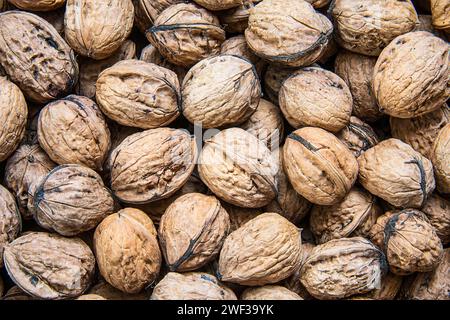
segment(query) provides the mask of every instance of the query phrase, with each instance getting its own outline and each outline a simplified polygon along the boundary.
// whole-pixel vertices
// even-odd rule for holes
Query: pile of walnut
[[[4,299],[67,299],[90,300],[125,299],[247,299],[450,299],[450,112],[447,102],[450,92],[449,37],[450,33],[450,0],[399,1],[395,0],[95,0],[0,0],[0,175],[0,296]],[[197,134],[200,123],[207,138]]]

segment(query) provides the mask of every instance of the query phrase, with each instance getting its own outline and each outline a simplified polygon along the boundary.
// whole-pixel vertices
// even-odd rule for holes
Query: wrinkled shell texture
[[[206,142],[199,157],[199,163],[198,167],[200,178],[216,196],[234,205],[242,207],[258,208],[266,205],[276,197],[276,177],[278,169],[278,164],[275,157],[269,150],[264,143],[251,134],[239,128],[231,128],[222,131]]]
[[[235,125],[242,123],[250,118],[257,108],[261,97],[261,90],[256,71],[254,66],[248,61],[238,57],[229,55],[219,55],[219,56],[206,59],[200,62],[190,69],[183,82],[182,89],[182,105],[183,115],[192,123],[201,123],[204,128],[214,128]]]
[[[430,33],[421,31],[407,33],[394,39],[383,51],[378,59],[374,69],[373,90],[381,111],[391,116],[399,118],[410,118],[419,116],[435,110],[443,106],[449,95],[449,87],[448,82],[450,75],[449,60],[449,47],[446,42]]]
[[[159,128],[145,131],[128,136],[111,154],[109,164],[111,171],[111,187],[115,195],[122,201],[129,203],[148,203],[169,197],[182,187],[189,177],[194,169],[197,157],[197,148],[195,140],[183,130],[167,128]]]
[[[435,229],[436,233],[439,237],[444,245],[450,243],[450,201],[446,199],[435,194],[433,194],[428,200],[425,204],[421,210],[428,218],[430,223]]]
[[[306,242],[302,242],[302,254],[301,263],[293,274],[283,282],[283,285],[290,290],[298,294],[302,299],[311,301],[312,297],[300,281],[300,274],[301,266],[306,259],[312,251],[315,246],[314,244]]]
[[[250,61],[255,67],[259,75],[261,74],[262,70],[266,65],[264,60],[257,56],[252,52],[248,46],[244,35],[240,35],[229,38],[222,43],[221,50],[221,54],[235,55],[246,59]]]
[[[147,129],[152,129],[168,125],[178,117],[181,100],[180,87],[177,76],[173,71],[147,62],[136,60],[126,60],[117,63],[113,66],[103,71],[99,76],[96,86],[96,97],[100,108],[106,116],[122,125]]]
[[[221,23],[224,27],[227,32],[234,33],[244,33],[246,28],[248,27],[248,21],[250,13],[249,12],[250,9],[262,1],[263,0],[243,0],[243,4],[237,7],[228,10],[222,11],[218,13]]]
[[[118,49],[128,36],[132,30],[134,18],[134,7],[131,0],[123,0],[119,1],[109,0],[98,0],[94,1],[88,0],[67,0],[65,16],[65,38],[68,43],[75,51],[84,56],[99,60],[107,58],[113,54]]]
[[[18,238],[6,247],[4,253],[4,258],[5,266],[10,276],[19,287],[27,293],[35,297],[42,299],[63,299],[76,297],[81,295],[88,287],[94,272],[95,260],[93,253],[83,241],[77,238],[66,238],[52,234],[40,232],[32,232]]]
[[[96,170],[101,170],[109,150],[110,146],[110,133],[103,115],[98,108],[94,101],[82,96],[70,95],[63,99],[48,104],[40,113],[38,127],[38,135],[39,143],[53,161],[59,164],[81,164]]]
[[[371,126],[357,118],[352,116],[348,125],[336,135],[353,153],[356,158],[357,158],[363,153],[367,150],[373,147],[379,143],[379,139],[377,135]]]
[[[24,10],[35,11],[47,11],[54,10],[61,7],[65,4],[65,0],[38,0],[40,1],[32,0],[8,0],[10,3],[19,8]]]
[[[224,10],[239,6],[243,3],[243,0],[195,0],[193,1],[204,7],[209,10],[215,11]]]
[[[2,300],[36,300],[36,299],[26,293],[21,289],[17,286],[14,286],[8,290],[2,298]]]
[[[88,293],[91,294],[103,297],[107,300],[148,300],[148,296],[147,292],[135,294],[129,294],[121,291],[117,289],[112,286],[107,282],[102,280],[90,289]]]
[[[207,273],[198,272],[182,273],[169,272],[155,287],[151,296],[151,300],[237,300],[237,298],[233,291],[223,285],[213,276]]]
[[[253,288],[249,288],[244,291],[241,296],[241,300],[303,300],[299,295],[292,291],[284,287],[275,285],[268,285],[261,287]]]
[[[267,95],[268,99],[277,105],[279,102],[279,92],[281,88],[284,81],[292,74],[296,71],[296,69],[281,67],[277,66],[273,64],[269,64],[264,74],[264,90]]]
[[[349,299],[357,299],[359,298],[365,300],[394,300],[399,292],[401,288],[403,281],[403,277],[396,275],[392,273],[388,272],[381,280],[380,287],[373,290],[366,294],[358,296],[355,296]]]
[[[386,263],[384,254],[366,239],[359,237],[352,238],[336,239],[315,247],[301,267],[300,276],[300,281],[306,288],[311,295],[318,299],[337,299],[368,292],[379,287],[382,276],[386,271]]]
[[[7,244],[13,241],[18,236],[21,231],[21,219],[19,211],[13,196],[7,189],[0,185],[0,270],[3,264],[3,247]]]
[[[78,66],[73,51],[65,42],[54,28],[54,27],[43,19],[33,14],[20,11],[8,11],[0,15],[0,63],[10,79],[20,87],[26,97],[37,103],[45,103],[64,96],[71,91],[78,78]]]
[[[153,27],[148,30],[146,34],[148,39],[159,51],[163,57],[173,64],[188,67],[193,65],[201,60],[219,53],[221,44],[225,39],[225,32],[221,27],[217,17],[205,9],[194,4],[186,3],[180,3],[169,7],[160,14],[156,20]]]
[[[291,275],[296,269],[300,262],[302,251],[300,233],[296,226],[291,223],[286,219],[276,213],[264,213],[251,220],[235,231],[228,236],[225,241],[220,254],[218,271],[222,280],[228,282],[237,283],[243,285],[255,286],[275,283],[285,279]]]
[[[223,202],[222,204],[225,209],[229,215],[230,221],[230,229],[229,233],[233,232],[242,226],[246,223],[264,212],[262,208],[243,208],[227,204],[227,203]]]
[[[172,5],[184,2],[184,0],[133,0],[135,11],[135,24],[143,34],[151,27],[158,16],[166,9]]]
[[[64,36],[64,16],[65,10],[64,6],[56,10],[49,11],[33,12],[51,24],[62,37]]]
[[[450,148],[450,124],[448,124],[443,128],[441,129],[433,145],[431,153],[431,158],[434,168],[438,192],[439,191],[445,194],[450,193],[450,158],[449,154]]]
[[[430,0],[431,4],[432,21],[433,25],[436,29],[440,29],[444,30],[449,33],[450,29],[450,4],[448,0]]]
[[[383,141],[367,151],[358,158],[359,168],[359,181],[363,186],[366,189],[374,195],[381,198],[396,207],[403,207],[420,208],[426,201],[428,197],[435,188],[435,183],[431,161],[424,157],[410,146],[397,139],[392,138]]]
[[[97,263],[101,274],[111,285],[120,290],[127,293],[137,293],[153,282],[159,274],[162,258],[157,239],[157,232],[150,218],[143,212],[139,210],[130,208],[126,208],[104,219],[97,228],[94,235],[94,244]]]
[[[426,31],[432,33],[437,36],[445,40],[447,39],[444,31],[442,30],[435,29],[432,24],[432,16],[430,15],[419,15],[419,25],[417,25],[414,31]]]
[[[389,211],[384,214],[380,216],[376,219],[376,221],[372,226],[370,230],[368,235],[368,239],[374,244],[381,249],[384,249],[384,241],[385,237],[384,231],[387,224],[389,220],[396,212],[394,211]]]
[[[322,205],[330,205],[335,204],[344,198],[355,182],[358,174],[358,164],[352,152],[336,137],[323,129],[310,127],[306,127],[295,131],[287,138],[283,151],[283,166],[288,177],[295,190],[309,201],[315,204]]]

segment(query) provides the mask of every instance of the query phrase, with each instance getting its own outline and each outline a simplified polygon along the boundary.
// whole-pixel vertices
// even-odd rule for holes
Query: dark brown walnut
[[[355,182],[358,174],[358,164],[352,152],[334,135],[320,128],[306,127],[295,131],[289,135],[283,149],[283,165],[285,172],[288,177],[290,182],[296,191],[310,202],[320,205],[332,205],[341,201],[349,191]]]
[[[273,64],[269,64],[264,74],[264,79],[263,84],[265,93],[270,101],[271,101],[278,106],[279,100],[279,92],[281,88],[284,81],[298,69],[282,67]]]
[[[107,58],[113,54],[122,44],[131,32],[134,20],[134,7],[131,0],[113,1],[115,0],[67,0],[65,16],[65,38],[69,45],[78,53],[84,56],[94,59],[99,60]]]
[[[41,146],[51,159],[58,164],[81,164],[93,169],[101,171],[110,147],[110,133],[103,115],[98,108],[94,101],[85,97],[74,95],[69,96],[51,103],[45,106],[40,113],[38,125],[38,139]]]
[[[434,228],[430,223],[425,214],[420,211],[412,209],[407,209],[395,213],[389,219],[386,224],[384,231],[384,250],[391,270],[394,274],[405,275],[417,272],[428,272],[436,268],[442,259],[443,255],[443,246]]]
[[[446,194],[450,193],[450,158],[449,154],[450,152],[450,124],[448,124],[443,128],[441,129],[434,142],[430,155],[434,168],[435,177],[436,177],[437,190],[442,193]]]
[[[119,61],[136,58],[136,46],[134,42],[130,40],[125,40],[116,52],[114,52],[109,58],[102,60],[98,60],[82,57],[81,56],[79,66],[80,70],[79,81],[75,89],[76,93],[80,95],[85,96],[92,99],[95,98],[96,90],[96,83],[99,76],[102,71],[112,66]]]
[[[313,298],[306,289],[300,281],[300,273],[301,267],[303,263],[312,251],[315,246],[314,244],[302,241],[302,253],[301,262],[294,273],[288,278],[281,283],[287,288],[292,291],[298,294],[301,298],[305,300],[309,300],[313,299]]]
[[[264,143],[251,134],[239,128],[230,128],[220,132],[210,139],[206,141],[199,158],[198,170],[201,179],[216,196],[229,203],[237,206],[249,208],[259,208],[264,206],[271,202],[275,197],[277,192],[276,188],[277,182],[276,176],[278,168],[277,160]]]
[[[197,157],[197,147],[195,139],[190,136],[188,132],[180,129],[162,128],[157,128],[130,135],[110,154],[109,165],[111,169],[111,187],[116,197],[126,203],[140,204],[152,202],[169,197],[179,190],[189,178],[194,169]]]
[[[21,90],[15,84],[11,82],[5,77],[0,77],[0,117],[2,120],[2,125],[0,128],[0,162],[5,160],[15,151],[25,134],[28,113],[27,104]]]
[[[219,53],[221,44],[225,39],[225,31],[221,28],[218,18],[208,11],[194,4],[188,3],[181,3],[170,6],[160,14],[154,22],[154,26],[149,29],[146,34],[147,38],[159,51],[163,57],[173,64],[185,67],[190,67],[201,60]]]
[[[241,5],[237,6],[237,7],[222,11],[218,13],[221,24],[222,24],[227,32],[234,33],[244,33],[248,25],[248,21],[250,13],[249,12],[250,9],[262,1],[263,0],[243,0]]]
[[[121,291],[117,289],[112,286],[107,282],[102,280],[95,285],[89,290],[89,294],[100,296],[107,300],[148,300],[148,295],[145,291],[140,293],[134,294],[128,294]]]
[[[207,273],[199,272],[178,273],[174,272],[169,272],[155,287],[151,296],[150,300],[237,300],[237,298],[233,291],[220,283],[214,276]]]
[[[396,275],[392,273],[388,272],[381,280],[380,287],[375,289],[367,294],[362,295],[358,295],[350,298],[352,300],[358,299],[369,300],[394,300],[399,292],[403,282],[403,277]]]
[[[199,269],[212,260],[217,256],[227,235],[230,227],[230,219],[227,212],[222,207],[218,199],[213,196],[209,196],[198,193],[189,193],[178,198],[169,206],[162,217],[159,225],[158,236],[162,252],[170,271],[187,271]]]
[[[267,285],[261,287],[249,288],[244,291],[241,296],[241,300],[303,300],[298,294],[282,286],[274,285]]]
[[[295,128],[310,126],[319,127],[331,132],[337,132],[344,128],[349,123],[352,112],[353,102],[351,93],[345,82],[337,75],[327,70],[317,67],[307,67],[295,72],[284,81],[279,92],[279,105],[287,121]]]
[[[151,27],[158,16],[166,9],[170,6],[175,4],[184,2],[184,0],[133,0],[133,4],[135,9],[135,16],[134,20],[135,24],[142,33],[144,33]]]
[[[433,172],[433,167],[431,161],[424,157],[407,144],[397,139],[392,138],[383,141],[365,152],[358,158],[359,168],[359,181],[365,189],[374,195],[381,198],[396,207],[407,208],[421,208],[429,196],[435,188],[435,182]]]
[[[218,272],[219,280],[250,286],[259,286],[276,283],[285,279],[291,275],[300,264],[302,251],[301,240],[299,229],[282,216],[276,213],[264,213],[246,223],[227,237],[220,253]]]
[[[6,188],[0,185],[0,270],[3,264],[3,250],[6,245],[16,239],[21,231],[22,227],[22,223],[20,213],[18,209],[17,205],[13,196]]]
[[[94,245],[97,262],[100,272],[107,282],[116,288],[124,292],[133,294],[138,293],[155,281],[159,273],[162,259],[157,238],[157,232],[150,218],[143,212],[137,209],[127,208],[105,218],[99,225],[95,231],[94,238]]]
[[[436,233],[439,237],[444,245],[449,244],[450,242],[450,202],[449,200],[439,196],[436,194],[432,194],[421,210],[428,218],[430,223],[435,229]]]
[[[310,227],[315,236],[317,243],[321,244],[329,241],[335,239],[357,236],[366,237],[371,226],[365,226],[366,222],[370,219],[370,222],[374,223],[377,217],[382,214],[381,209],[377,204],[374,196],[360,188],[354,186],[340,203],[330,206],[314,206],[311,212],[310,221]]]
[[[348,297],[353,295],[366,293],[372,291],[380,286],[382,277],[386,272],[387,266],[384,254],[369,241],[361,237],[336,239],[315,247],[301,267],[300,274],[300,280],[311,295],[318,299],[339,299]]]
[[[17,200],[18,206],[22,216],[24,219],[28,219],[32,218],[32,213],[27,210],[28,199],[29,197],[28,190],[31,185],[45,177],[56,165],[40,147],[38,144],[28,145],[30,144],[22,144],[8,160],[5,169],[5,184],[14,194]]]
[[[74,300],[108,300],[103,297],[98,295],[92,294],[86,294],[81,296]]]
[[[18,85],[28,99],[38,103],[45,103],[64,96],[70,92],[78,79],[78,66],[73,51],[65,42],[52,25],[43,19],[33,14],[21,11],[8,11],[0,14],[0,63],[11,80]]]
[[[17,286],[13,286],[8,290],[2,298],[1,300],[6,300],[4,301],[11,300],[36,300],[36,299],[26,293],[21,289]]]
[[[5,247],[4,256],[4,261],[7,272],[13,281],[25,292],[37,298],[44,299],[62,299],[73,298],[82,295],[89,286],[94,273],[95,261],[94,255],[87,245],[81,240],[77,238],[65,238],[57,235],[41,232],[31,232],[20,237]]]
[[[380,140],[375,132],[370,125],[362,121],[356,117],[352,116],[349,123],[345,128],[338,132],[336,136],[351,150],[356,158],[357,158],[363,153],[367,150],[378,144]]]
[[[103,71],[99,76],[96,85],[96,99],[100,108],[106,116],[124,126],[136,127],[144,129],[151,129],[169,125],[172,122],[179,116],[179,109],[181,106],[181,98],[180,87],[177,75],[171,70],[147,62],[136,60],[124,60]]]
[[[255,67],[248,61],[240,57],[229,55],[220,55],[215,57],[204,59],[189,70],[183,82],[182,89],[182,105],[183,115],[192,123],[201,123],[204,128],[213,128],[238,125],[248,120],[257,108],[261,97],[261,89]]]
[[[65,0],[42,0],[38,1],[34,0],[8,0],[11,4],[18,8],[29,11],[49,11],[57,9],[65,5]]]
[[[236,7],[243,4],[243,0],[195,0],[193,1],[205,8],[212,11],[217,11],[224,10]]]
[[[367,237],[371,242],[381,249],[384,250],[384,231],[387,224],[390,219],[396,212],[394,211],[388,211],[382,215],[377,218],[375,223],[371,227]]]
[[[344,50],[342,50],[337,54],[334,66],[335,73],[345,81],[350,89],[353,99],[353,109],[352,113],[357,117],[366,121],[372,122],[381,118],[383,114],[378,108],[377,101],[372,90],[372,85],[373,73],[377,58],[363,55]]]
[[[450,87],[447,82],[450,76],[449,60],[449,47],[446,42],[428,32],[421,31],[407,33],[394,39],[383,51],[378,59],[374,69],[373,90],[381,111],[393,117],[402,118],[408,118],[417,117],[442,107],[449,96]]]
[[[333,19],[334,27],[336,31],[336,39],[339,44],[346,49],[361,54],[372,56],[378,56],[385,47],[396,37],[413,30],[418,22],[418,17],[414,7],[410,0],[403,1],[391,0],[337,0],[332,2],[329,12]]]
[[[330,21],[323,15],[315,11],[311,4],[305,1],[291,0],[264,0],[256,6],[250,9],[250,13],[248,27],[245,31],[245,37],[250,48],[259,56],[269,61],[288,66],[307,66],[312,64],[318,60],[322,55],[333,32],[333,27]]]
[[[450,2],[447,0],[430,0],[431,7],[432,21],[433,25],[436,29],[443,30],[447,32],[450,32]]]
[[[223,201],[222,205],[229,215],[230,221],[230,233],[236,230],[246,223],[264,212],[262,208],[243,208],[231,205],[224,202]]]
[[[431,152],[432,146],[440,130],[450,122],[450,110],[446,103],[444,106],[439,109],[418,117],[408,119],[390,118],[390,124],[392,137],[399,139],[413,147],[417,151],[429,159],[431,158]]]

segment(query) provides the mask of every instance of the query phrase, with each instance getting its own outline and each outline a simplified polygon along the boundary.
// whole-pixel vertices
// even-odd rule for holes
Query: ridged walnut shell
[[[78,67],[73,50],[69,47],[53,26],[43,19],[33,14],[21,11],[8,11],[0,14],[0,63],[6,73],[12,81],[18,85],[26,97],[34,102],[41,103],[46,103],[51,100],[63,97],[70,92],[78,80]]]
[[[216,196],[234,205],[242,207],[258,208],[266,205],[275,198],[277,190],[276,189],[277,182],[276,177],[278,166],[276,159],[266,146],[266,145],[251,134],[239,128],[230,128],[220,132],[212,138],[206,141],[199,158],[199,163],[198,167],[200,178]]]
[[[17,206],[16,202],[12,194],[4,187],[0,184],[0,270],[3,264],[3,248],[9,243],[16,239],[21,231],[22,227],[22,223],[20,213]]]
[[[140,293],[134,294],[129,294],[121,291],[113,287],[109,283],[102,279],[102,280],[91,288],[88,293],[91,294],[100,296],[107,300],[148,300],[148,293],[145,291]]]
[[[218,199],[213,196],[208,196],[198,193],[189,193],[178,198],[169,206],[161,219],[159,227],[158,234],[162,252],[170,271],[187,271],[199,269],[217,256],[229,231],[230,225],[230,220],[228,214],[221,205]]]
[[[361,237],[336,239],[315,247],[301,267],[300,274],[300,280],[311,295],[318,299],[339,299],[348,297],[354,295],[368,292],[379,287],[383,275],[387,270],[387,266],[384,254],[380,250],[367,240]]]
[[[432,0],[430,1],[431,7],[432,21],[433,25],[436,29],[445,30],[446,32],[450,32],[450,2],[447,0]]]
[[[60,100],[50,103],[42,109],[39,116],[38,129],[38,137],[39,143],[53,161],[59,164],[79,164],[84,165],[95,170],[101,171],[104,162],[108,154],[111,142],[109,130],[103,115],[98,108],[94,101],[88,98],[74,95],[70,95]]]
[[[426,31],[432,33],[437,36],[446,41],[447,41],[447,39],[445,31],[437,29],[436,30],[432,24],[432,17],[431,15],[423,14],[424,15],[419,15],[419,25],[417,25],[414,31]]]
[[[373,90],[381,111],[391,116],[399,118],[410,118],[420,116],[442,107],[449,96],[450,88],[448,81],[450,77],[449,59],[449,47],[446,42],[430,33],[421,31],[407,33],[394,39],[383,51],[379,57],[374,69]]]
[[[300,273],[301,267],[303,263],[307,258],[312,251],[315,246],[314,244],[307,242],[302,242],[302,253],[301,262],[295,272],[288,278],[282,282],[284,286],[290,290],[298,294],[301,298],[305,300],[309,300],[313,299],[313,298],[306,289],[300,281]]]
[[[134,20],[135,24],[142,33],[144,33],[151,27],[158,16],[166,9],[170,6],[175,4],[184,2],[184,0],[133,0],[133,4],[135,9],[135,16]]]
[[[358,174],[358,164],[352,152],[334,135],[320,128],[306,127],[295,131],[288,136],[283,151],[283,164],[285,172],[295,190],[309,201],[315,204],[322,205],[330,205],[335,204],[342,200],[349,191],[355,182]]]
[[[403,277],[394,274],[389,271],[381,280],[380,287],[375,289],[367,294],[352,297],[351,299],[355,299],[357,298],[361,299],[374,300],[394,300],[399,292],[403,282]]]
[[[134,7],[131,0],[123,0],[119,1],[109,0],[67,0],[65,16],[65,38],[69,45],[78,53],[84,56],[98,60],[105,59],[112,55],[122,44],[130,34],[133,26],[134,18]]]
[[[420,208],[426,201],[428,197],[435,188],[435,183],[431,161],[424,157],[410,146],[399,140],[391,138],[383,141],[365,152],[358,158],[359,168],[359,181],[365,189],[374,195],[381,198],[396,207],[407,208]]]
[[[196,140],[182,129],[157,128],[130,135],[110,154],[109,165],[111,172],[111,187],[116,197],[126,203],[140,204],[152,202],[169,197],[179,190],[189,178],[194,169],[197,157],[197,149]]]
[[[248,27],[248,21],[250,13],[249,12],[250,9],[262,1],[263,0],[242,0],[243,4],[237,7],[222,11],[218,13],[219,18],[221,23],[226,31],[230,33],[244,33],[246,28]]]
[[[375,223],[371,227],[367,237],[371,242],[381,249],[384,250],[384,231],[387,224],[389,220],[396,212],[394,211],[388,211],[382,215],[377,218]]]
[[[352,116],[348,125],[343,129],[336,135],[353,153],[356,158],[357,158],[363,153],[367,150],[375,146],[380,141],[377,135],[371,126],[357,118]]]
[[[305,1],[291,0],[265,0],[250,9],[249,22],[245,34],[249,47],[259,56],[269,61],[280,64],[294,67],[311,65],[319,59],[323,53],[332,34],[333,28],[332,23],[323,15],[315,11],[311,4]]]
[[[249,288],[244,291],[241,296],[241,300],[303,300],[298,294],[282,286],[274,285],[268,285],[254,288]]]
[[[433,194],[424,205],[421,210],[426,215],[429,220],[430,224],[435,228],[436,233],[439,237],[444,245],[449,244],[450,242],[450,202],[449,200],[439,196],[437,194]]]
[[[259,286],[276,283],[289,277],[296,269],[301,261],[302,250],[300,233],[298,228],[283,217],[276,213],[264,213],[251,220],[235,231],[228,236],[225,241],[220,254],[218,272],[220,276],[220,280],[250,286]]]
[[[64,6],[56,10],[48,11],[33,12],[37,15],[44,19],[51,24],[62,37],[64,37],[64,28],[65,10],[65,6]]]
[[[274,104],[278,105],[279,101],[279,92],[281,88],[284,81],[292,74],[299,69],[288,68],[286,67],[282,67],[273,64],[269,64],[264,74],[263,84],[264,86],[264,92],[267,96],[269,100],[273,102]]]
[[[213,128],[238,125],[248,120],[257,108],[261,97],[261,90],[257,73],[255,68],[251,63],[244,59],[236,56],[228,55],[221,55],[203,60],[189,70],[183,82],[182,89],[182,105],[183,115],[192,123],[201,123],[203,128]]]
[[[77,297],[83,294],[89,286],[94,273],[95,261],[94,255],[88,246],[81,240],[77,238],[66,238],[53,234],[41,232],[31,232],[20,237],[5,247],[4,256],[5,267],[12,280],[25,292],[37,298],[58,300]]]
[[[154,26],[149,29],[146,34],[148,41],[157,48],[163,57],[173,64],[185,67],[190,67],[201,60],[219,53],[221,44],[225,39],[225,31],[221,28],[218,18],[208,11],[194,4],[188,3],[179,3],[171,6],[162,12],[155,21]]]
[[[233,291],[223,285],[213,276],[207,273],[199,272],[178,273],[174,272],[169,272],[155,287],[151,296],[150,300],[237,300],[237,298]]]
[[[449,157],[450,149],[450,124],[448,124],[440,130],[434,142],[431,152],[431,158],[434,168],[435,177],[436,177],[437,190],[442,193],[446,194],[450,193],[450,155]]]
[[[100,108],[106,116],[124,126],[136,127],[144,129],[151,129],[166,126],[172,122],[178,117],[181,106],[181,98],[180,87],[177,76],[173,71],[147,62],[136,60],[125,60],[117,63],[100,74],[96,84],[96,99]]]
[[[126,208],[105,218],[99,225],[95,231],[94,238],[94,245],[97,262],[101,275],[114,287],[126,293],[137,293],[141,291],[146,287],[154,282],[159,273],[162,259],[157,239],[157,232],[150,218],[143,212],[139,210],[130,208]]]
[[[230,233],[238,229],[246,223],[261,214],[264,213],[263,208],[244,208],[231,205],[224,202],[222,205],[229,215],[230,221],[230,229],[229,233]]]
[[[205,8],[212,11],[217,11],[229,9],[243,4],[243,0],[195,0],[193,1]]]
[[[30,11],[49,11],[57,9],[65,5],[65,0],[38,0],[40,1],[32,0],[7,0],[14,6],[23,10]]]

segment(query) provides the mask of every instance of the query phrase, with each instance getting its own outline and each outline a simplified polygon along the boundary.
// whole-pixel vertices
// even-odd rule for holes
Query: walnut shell
[[[332,23],[323,15],[315,11],[311,4],[305,1],[291,0],[265,0],[254,7],[250,9],[250,13],[248,27],[245,31],[245,37],[250,48],[259,56],[269,61],[292,67],[305,66],[311,65],[319,59],[324,51],[333,31]]]
[[[155,287],[151,296],[151,300],[237,300],[237,298],[233,291],[223,285],[213,276],[207,273],[197,272],[179,273],[173,272],[169,272]]]
[[[394,39],[383,51],[378,59],[374,69],[373,90],[381,111],[391,116],[399,118],[410,118],[420,116],[442,107],[449,96],[450,88],[447,81],[450,77],[449,59],[449,47],[446,42],[430,33],[421,31],[407,33]]]
[[[439,237],[444,245],[449,244],[450,242],[450,201],[437,195],[438,194],[432,194],[421,210],[428,218],[430,223],[435,229],[436,233]]]
[[[261,90],[257,73],[254,66],[246,60],[240,57],[229,55],[220,55],[215,57],[204,59],[189,70],[183,82],[182,89],[182,105],[183,115],[192,123],[201,123],[202,127],[207,128],[213,128],[237,125],[247,121],[257,108],[261,97]]]
[[[246,28],[248,27],[249,10],[263,0],[243,0],[243,4],[237,7],[226,10],[218,13],[221,24],[222,24],[227,32],[232,33],[244,33]]]
[[[264,74],[264,82],[263,80],[265,94],[266,94],[269,100],[278,105],[279,101],[279,92],[281,88],[284,81],[298,69],[282,67],[273,64],[269,64]]]
[[[436,29],[434,27],[432,24],[432,16],[430,15],[419,15],[419,25],[417,25],[414,31],[426,31],[431,33],[437,36],[446,41],[447,41],[447,39],[445,31]]]
[[[407,208],[421,208],[435,187],[435,183],[431,161],[424,157],[410,146],[397,139],[392,138],[383,141],[365,152],[358,158],[359,168],[359,181],[363,187],[376,196],[381,198],[396,207]]]
[[[370,125],[365,123],[356,117],[352,116],[348,125],[343,129],[336,135],[353,153],[356,158],[357,158],[363,153],[367,150],[375,146],[380,141],[377,135]]]
[[[353,102],[351,93],[345,82],[335,74],[327,70],[316,67],[308,67],[295,72],[284,81],[279,92],[279,101],[280,107],[286,119],[294,128],[298,128],[308,126],[320,127],[331,132],[337,132],[344,128],[349,122],[352,111]]]
[[[305,0],[310,3],[311,3],[313,7],[317,9],[320,8],[326,7],[331,1],[332,0]]]
[[[111,153],[109,163],[111,170],[111,187],[114,193],[122,202],[138,204],[152,202],[169,197],[179,190],[189,178],[194,169],[197,157],[197,147],[195,139],[182,129],[157,128],[130,135]]]
[[[16,239],[21,231],[22,227],[22,223],[20,214],[15,200],[13,196],[7,189],[0,185],[0,270],[3,264],[3,250],[6,245]]]
[[[301,262],[301,254],[302,250],[300,232],[295,226],[282,216],[276,213],[264,213],[251,220],[235,231],[230,234],[226,239],[220,253],[218,273],[220,280],[250,286],[261,286],[267,284],[272,284],[285,279],[293,273]]]
[[[301,262],[294,273],[290,277],[286,279],[283,283],[288,289],[298,294],[301,298],[305,300],[309,300],[313,299],[313,298],[306,289],[300,281],[300,273],[301,267],[303,263],[307,258],[312,251],[315,246],[314,244],[306,242],[302,242],[302,253]]]
[[[103,297],[95,294],[86,294],[81,296],[74,300],[108,300]]]
[[[64,37],[64,25],[65,11],[65,7],[62,7],[56,10],[48,11],[33,12],[37,15],[49,22],[61,36]]]
[[[59,164],[81,164],[93,169],[101,171],[110,147],[110,133],[104,118],[94,101],[82,96],[71,95],[51,103],[45,106],[40,113],[38,125],[38,137],[39,143],[53,161]]]
[[[132,294],[128,294],[121,291],[117,289],[112,286],[107,282],[102,280],[95,285],[89,290],[89,294],[100,296],[107,300],[148,300],[148,295],[145,291],[142,293]]]
[[[241,300],[303,300],[298,294],[282,286],[274,285],[267,285],[261,287],[249,288],[244,291],[241,296]]]
[[[278,164],[275,157],[269,150],[264,143],[251,134],[239,128],[230,128],[220,132],[212,138],[206,141],[199,158],[198,170],[201,179],[216,196],[234,205],[242,207],[257,208],[262,207],[266,205],[276,197],[276,176],[278,168]]]
[[[36,300],[36,299],[26,293],[21,289],[17,286],[13,286],[8,290],[2,298],[1,300],[6,300],[4,301],[11,300],[23,300],[21,301],[30,300]]]
[[[318,299],[334,299],[345,298],[357,294],[365,293],[377,288],[380,286],[382,276],[386,271],[387,266],[384,254],[380,250],[367,240],[361,237],[336,239],[315,247],[301,267],[300,276],[300,281],[306,288],[311,295]]]
[[[21,11],[8,11],[0,14],[0,63],[11,80],[18,85],[27,98],[38,103],[45,103],[64,96],[70,92],[78,79],[78,66],[73,51],[65,42],[52,25],[43,19],[33,14]],[[35,53],[39,53],[38,58]]]
[[[450,32],[450,2],[447,0],[432,0],[430,1],[431,5],[431,9],[432,19],[433,26],[437,29],[445,30],[446,32]]]
[[[158,49],[162,56],[171,63],[185,67],[190,67],[201,60],[219,53],[221,44],[225,39],[225,31],[221,28],[218,18],[208,11],[194,4],[186,3],[181,3],[170,6],[160,14],[154,23],[154,26],[149,29],[146,34],[148,41]]]
[[[41,232],[32,232],[18,238],[14,241],[5,247],[4,256],[5,267],[12,280],[25,292],[35,297],[42,299],[60,299],[73,298],[82,295],[90,284],[94,271],[95,263],[95,259],[89,247],[81,240],[77,238],[65,238],[57,235]]]
[[[367,238],[374,244],[381,249],[384,250],[384,231],[387,224],[390,219],[396,212],[394,211],[388,211],[382,215],[377,218],[375,224],[372,225],[368,234]]]
[[[137,293],[141,291],[155,280],[159,273],[162,259],[157,239],[157,232],[150,218],[143,212],[137,209],[127,208],[105,218],[98,226],[94,235],[94,245],[98,266],[101,274],[109,284],[126,293]]]
[[[134,21],[139,30],[144,33],[151,27],[158,16],[166,9],[170,6],[175,4],[184,2],[184,0],[133,0],[135,11],[135,16]]]
[[[432,162],[434,167],[434,171],[436,179],[437,189],[440,192],[446,194],[450,193],[450,158],[449,154],[450,146],[450,123],[443,127],[439,132],[435,140],[432,148],[430,153]]]
[[[236,7],[243,4],[243,0],[195,0],[193,1],[205,8],[212,11],[217,11],[224,10]]]
[[[230,233],[236,230],[246,223],[264,212],[262,208],[243,208],[231,205],[224,202],[222,205],[229,215],[230,221],[230,228],[229,233]]]
[[[40,1],[32,0],[7,0],[14,6],[23,10],[32,11],[49,11],[57,9],[65,5],[65,0],[38,0]]]
[[[283,151],[283,164],[285,172],[295,190],[309,201],[315,204],[322,205],[330,205],[335,204],[342,200],[349,191],[355,182],[358,174],[358,164],[356,159],[348,148],[336,137],[323,129],[311,127],[306,127],[295,131],[288,136]]]
[[[351,299],[356,299],[381,300],[394,300],[399,292],[403,282],[403,277],[396,275],[392,273],[388,272],[381,280],[380,287],[375,289],[367,294],[352,297]]]
[[[98,60],[107,58],[113,54],[121,45],[130,34],[133,26],[134,18],[134,7],[131,0],[114,1],[110,0],[67,0],[65,16],[65,38],[69,45],[78,53],[84,56]]]

